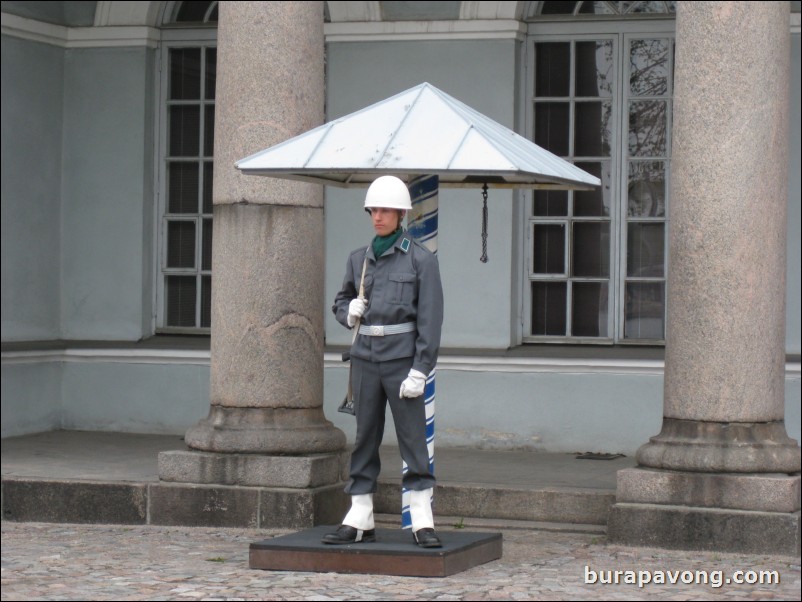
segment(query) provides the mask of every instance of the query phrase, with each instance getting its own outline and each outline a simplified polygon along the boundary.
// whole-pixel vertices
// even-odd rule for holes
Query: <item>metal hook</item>
[[[488,188],[487,183],[485,183],[482,188],[483,205],[482,216],[482,254],[479,260],[483,263],[488,263],[487,246],[488,212],[487,204],[488,192],[487,194]]]

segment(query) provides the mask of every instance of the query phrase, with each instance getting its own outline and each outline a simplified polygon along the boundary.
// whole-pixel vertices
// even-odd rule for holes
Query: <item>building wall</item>
[[[60,48],[3,35],[2,40],[2,69],[0,73],[3,97],[0,107],[2,118],[2,220],[2,337],[2,341],[52,340],[61,338],[60,323],[61,200],[63,112],[62,108],[64,51]]]
[[[143,48],[83,48],[68,51],[65,62],[63,208],[62,338],[69,340],[137,340],[151,333],[151,309],[153,296],[152,259],[155,221],[153,210],[153,116],[156,101],[153,97],[153,51]]]

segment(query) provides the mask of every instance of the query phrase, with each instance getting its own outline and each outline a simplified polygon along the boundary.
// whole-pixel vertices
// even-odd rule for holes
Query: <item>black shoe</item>
[[[422,528],[412,534],[415,542],[419,547],[428,548],[438,548],[443,546],[440,540],[437,536],[433,528]]]
[[[341,525],[336,532],[324,535],[320,542],[327,544],[346,544],[375,542],[375,529],[367,530],[359,530],[353,527],[346,525]]]

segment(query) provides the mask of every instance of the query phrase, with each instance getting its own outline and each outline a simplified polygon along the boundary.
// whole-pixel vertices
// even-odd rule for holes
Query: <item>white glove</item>
[[[423,395],[426,381],[426,375],[418,371],[411,369],[408,376],[401,384],[399,396],[402,398],[415,398]]]
[[[359,319],[363,316],[367,305],[365,299],[360,298],[356,298],[350,301],[347,319],[348,326],[353,328],[357,321]]]

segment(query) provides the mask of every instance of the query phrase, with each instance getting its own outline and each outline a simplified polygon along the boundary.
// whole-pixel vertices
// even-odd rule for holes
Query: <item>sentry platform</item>
[[[376,529],[376,542],[341,545],[321,544],[321,538],[327,533],[334,532],[338,525],[314,527],[300,532],[252,543],[250,547],[249,566],[254,569],[296,571],[354,573],[425,577],[445,577],[500,558],[502,554],[502,534],[455,531],[437,531],[444,547],[424,549],[415,545],[410,530],[394,529]]]

